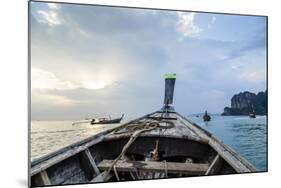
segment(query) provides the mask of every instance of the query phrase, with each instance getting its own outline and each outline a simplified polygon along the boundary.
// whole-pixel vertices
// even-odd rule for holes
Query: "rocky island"
[[[223,112],[222,115],[249,115],[249,113],[253,112],[253,108],[257,115],[267,115],[267,90],[264,92],[260,92],[256,94],[255,93],[247,92],[249,91],[242,92],[233,96],[231,100],[231,107],[225,107]]]

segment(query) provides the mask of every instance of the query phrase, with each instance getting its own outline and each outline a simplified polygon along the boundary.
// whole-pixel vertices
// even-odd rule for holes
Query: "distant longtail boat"
[[[203,120],[206,122],[210,121],[211,119],[210,115],[206,112],[208,111],[205,111],[205,113],[203,117]]]
[[[113,119],[104,118],[92,119],[91,123],[92,125],[95,124],[111,124],[120,123],[124,116],[124,114],[121,114],[123,115],[119,118]]]

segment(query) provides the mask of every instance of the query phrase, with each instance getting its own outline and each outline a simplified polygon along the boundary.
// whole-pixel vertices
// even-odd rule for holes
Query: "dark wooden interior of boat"
[[[119,177],[119,181],[123,181],[143,179],[186,177],[202,175],[221,174],[229,174],[236,173],[232,167],[220,157],[217,154],[208,144],[196,142],[186,139],[179,139],[163,137],[138,137],[126,152],[126,161],[116,165],[116,170]],[[53,185],[72,184],[90,182],[99,182],[99,179],[94,179],[105,170],[109,168],[112,161],[121,153],[122,149],[127,142],[129,138],[120,138],[118,139],[106,140],[97,144],[78,154],[66,159],[61,162],[46,169],[49,179],[49,183]],[[39,177],[33,178],[32,185],[35,186],[45,185],[44,175],[40,174],[35,175]],[[151,160],[151,153],[155,148],[156,142],[158,142],[158,160]],[[114,171],[112,171],[107,181],[117,181]]]

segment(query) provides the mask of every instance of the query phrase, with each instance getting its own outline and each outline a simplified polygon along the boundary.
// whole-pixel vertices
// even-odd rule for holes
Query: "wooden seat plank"
[[[154,171],[162,172],[166,170],[167,168],[168,173],[180,173],[192,175],[203,175],[208,170],[209,164],[189,163],[168,162],[158,161],[129,161],[119,160],[116,164],[115,166],[117,170],[117,171],[128,172],[134,171],[136,169],[146,171]],[[98,164],[98,168],[101,170],[105,170],[109,169],[112,164],[113,160],[104,160]]]

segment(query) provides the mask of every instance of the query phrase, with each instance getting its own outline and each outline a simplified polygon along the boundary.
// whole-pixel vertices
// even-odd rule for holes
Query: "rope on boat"
[[[106,179],[109,175],[112,169],[113,168],[116,177],[118,181],[120,180],[118,176],[117,170],[115,166],[119,159],[124,159],[125,153],[127,150],[138,137],[140,134],[144,132],[153,130],[157,128],[163,129],[167,129],[172,128],[175,126],[173,122],[169,121],[158,120],[156,121],[146,121],[140,124],[133,126],[127,126],[126,128],[130,127],[131,128],[136,131],[132,134],[132,135],[127,143],[126,143],[118,157],[114,160],[110,167],[105,171],[104,179]],[[114,134],[119,134],[121,133],[116,133],[120,130],[116,130],[115,132],[114,130]],[[166,123],[166,125],[164,126],[159,124],[161,123]]]
[[[119,129],[115,129],[113,132],[113,134],[122,134],[139,130],[145,129],[151,126],[151,124],[158,123],[157,128],[164,129],[164,132],[167,129],[174,127],[174,123],[170,121],[169,121],[154,119],[154,121],[146,121],[139,123],[132,124],[128,125],[125,127],[120,127]],[[166,123],[166,125],[164,126],[159,124],[161,123]],[[119,132],[123,129],[126,129],[126,131]],[[170,125],[167,125],[168,124]]]

